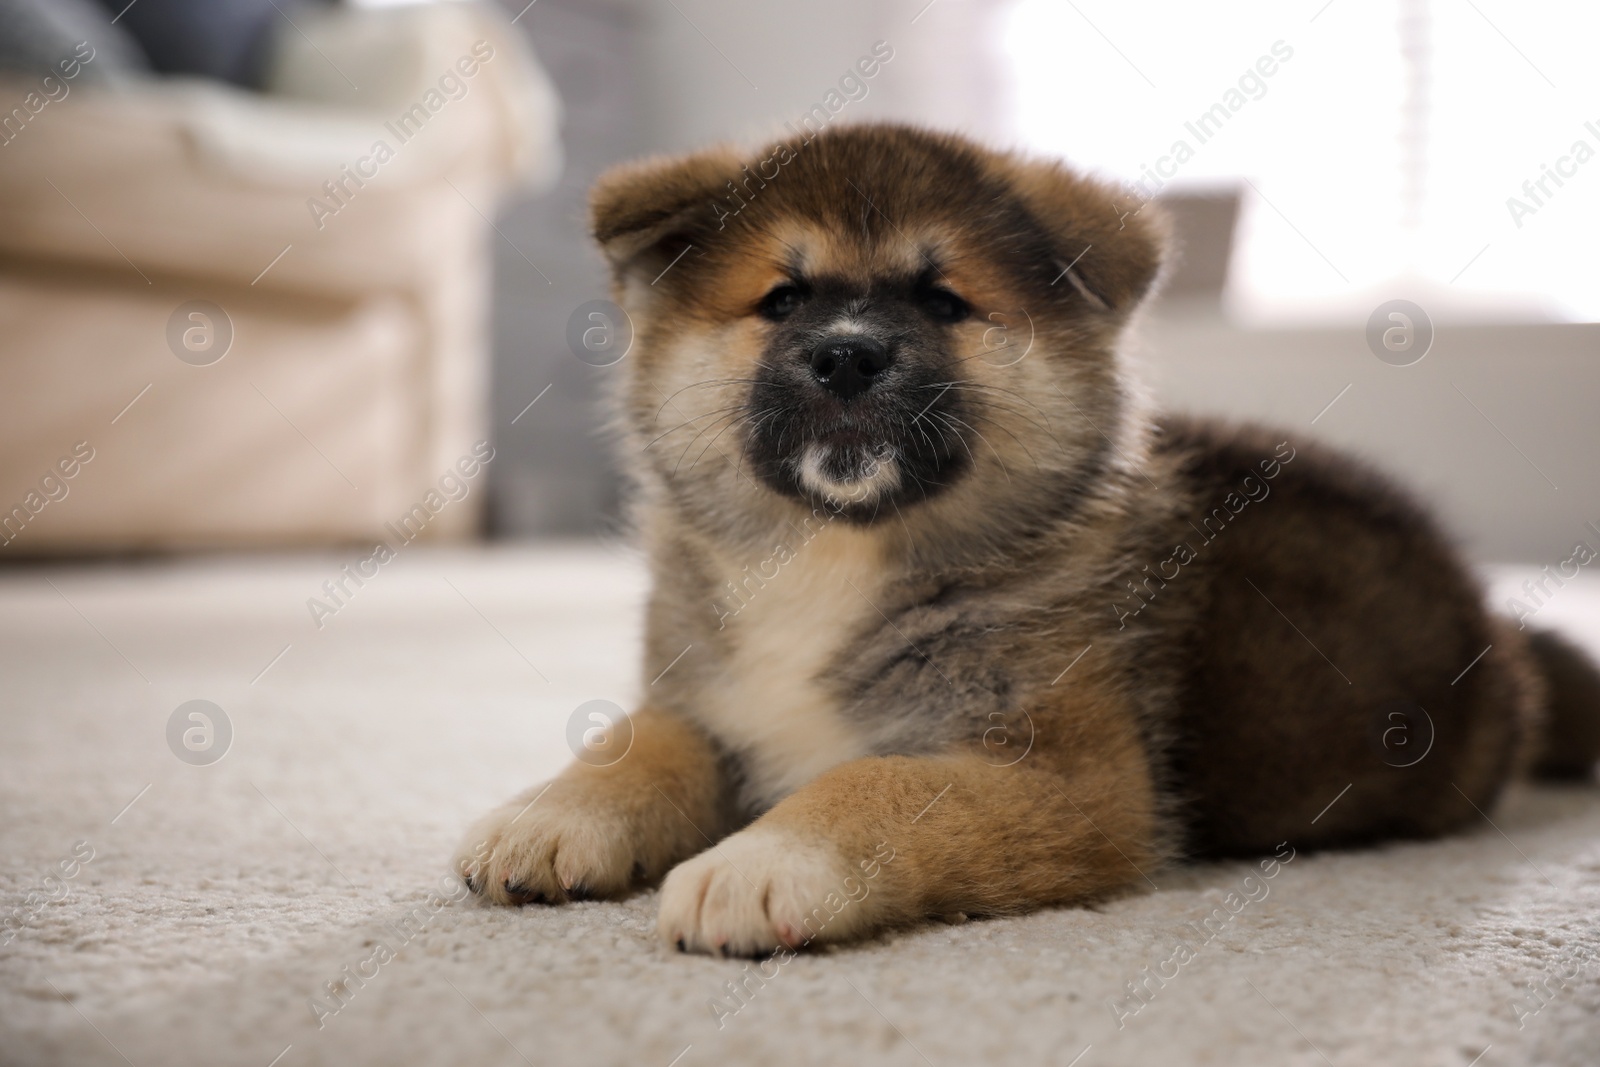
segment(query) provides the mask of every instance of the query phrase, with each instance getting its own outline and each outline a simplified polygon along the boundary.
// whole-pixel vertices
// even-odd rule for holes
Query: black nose
[[[885,346],[870,338],[855,336],[829,339],[816,347],[811,355],[810,364],[814,377],[829,391],[842,400],[848,400],[866,391],[891,363],[891,357]]]

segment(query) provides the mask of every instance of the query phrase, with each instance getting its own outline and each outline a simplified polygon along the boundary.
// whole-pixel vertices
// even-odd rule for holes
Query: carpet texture
[[[1437,842],[1338,854],[1297,854],[1266,880],[1253,862],[1146,871],[1156,888],[1097,907],[923,928],[765,968],[665,951],[652,938],[656,894],[562,908],[493,909],[458,900],[444,865],[469,820],[565,763],[567,716],[591,698],[627,705],[646,683],[634,678],[643,572],[629,554],[596,548],[450,553],[408,548],[316,625],[306,604],[354,555],[0,571],[0,941],[0,1062],[26,1065],[617,1064],[690,1067],[697,1064],[1224,1064],[1591,1065],[1600,1060],[1600,792],[1591,787],[1521,787],[1468,833]],[[1585,578],[1561,588],[1537,616],[1600,651],[1600,583]],[[174,709],[197,698],[221,707],[232,733],[224,759],[196,766],[222,746],[222,723],[181,718],[168,740]],[[1497,572],[1500,604],[1524,575]]]

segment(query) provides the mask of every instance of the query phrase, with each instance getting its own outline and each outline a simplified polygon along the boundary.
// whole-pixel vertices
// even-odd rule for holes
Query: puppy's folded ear
[[[1051,272],[1052,286],[1067,286],[1095,310],[1123,314],[1131,311],[1153,289],[1169,251],[1171,227],[1168,218],[1154,203],[1141,202],[1122,187],[1080,175],[1060,163],[1001,156],[1002,173],[1043,230],[1052,252]]]
[[[630,272],[658,273],[707,231],[717,229],[719,197],[730,180],[740,174],[739,159],[728,149],[715,149],[682,157],[647,160],[610,169],[598,179],[590,195],[591,230],[620,282]]]

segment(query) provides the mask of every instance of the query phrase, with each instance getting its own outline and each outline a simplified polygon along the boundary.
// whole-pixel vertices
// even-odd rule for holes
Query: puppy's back
[[[1193,506],[1174,536],[1194,547],[1195,559],[1170,585],[1195,608],[1173,727],[1172,769],[1195,852],[1265,850],[1286,839],[1305,844],[1351,844],[1391,836],[1432,836],[1475,818],[1474,805],[1486,810],[1511,772],[1528,761],[1538,726],[1543,689],[1521,634],[1487,612],[1479,585],[1433,520],[1397,486],[1360,462],[1326,447],[1286,439],[1284,433],[1197,420],[1167,419],[1156,448],[1173,459]]]

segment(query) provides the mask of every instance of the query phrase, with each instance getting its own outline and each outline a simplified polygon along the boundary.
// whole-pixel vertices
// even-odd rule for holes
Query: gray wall
[[[1600,518],[1600,324],[1503,325],[1439,323],[1428,355],[1409,367],[1383,363],[1368,349],[1362,325],[1296,330],[1247,330],[1226,322],[1212,306],[1172,300],[1157,307],[1133,337],[1157,398],[1166,407],[1263,421],[1282,426],[1291,440],[1324,440],[1367,458],[1436,507],[1446,527],[1475,559],[1553,563],[1568,558],[1579,538],[1600,547],[1600,535],[1584,525]]]
[[[585,0],[539,0],[518,19],[563,100],[564,169],[558,185],[546,195],[512,204],[497,221],[503,236],[495,245],[492,422],[497,456],[491,468],[489,523],[491,535],[512,537],[589,534],[607,527],[617,512],[618,483],[599,419],[601,386],[613,368],[595,368],[575,358],[566,345],[566,321],[582,303],[606,296],[605,273],[586,236],[585,204],[588,187],[603,168],[639,152],[640,83],[637,74],[638,16],[628,7]],[[503,4],[514,16],[527,1]]]

